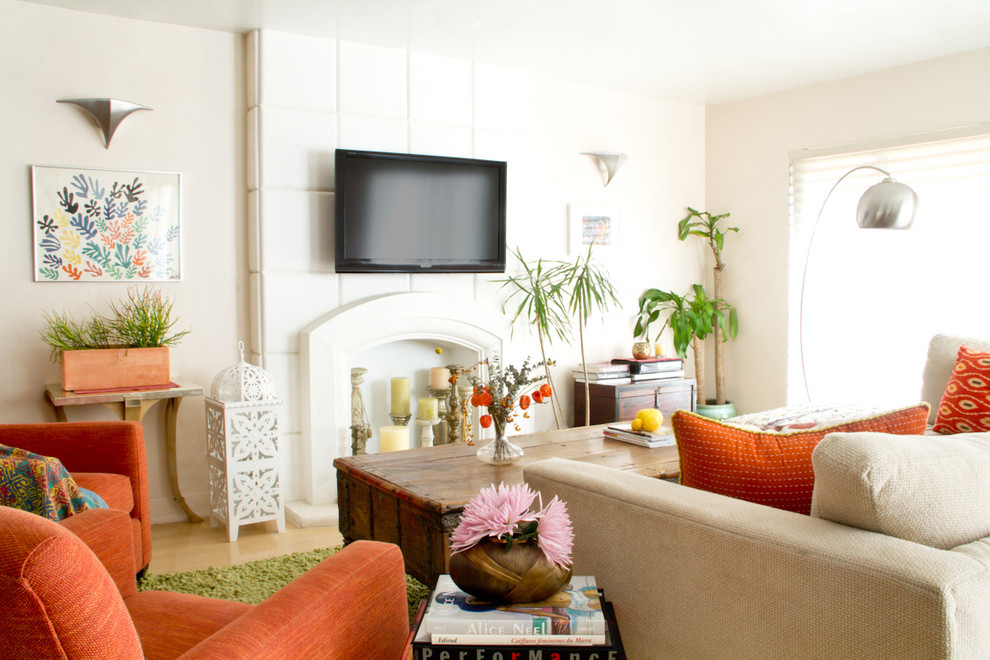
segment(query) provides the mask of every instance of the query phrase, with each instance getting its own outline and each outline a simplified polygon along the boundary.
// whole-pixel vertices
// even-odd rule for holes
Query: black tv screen
[[[335,155],[336,272],[505,272],[506,177],[506,162],[459,158],[337,149]]]

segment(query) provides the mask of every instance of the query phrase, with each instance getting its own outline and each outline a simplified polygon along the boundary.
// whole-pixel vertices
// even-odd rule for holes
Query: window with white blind
[[[788,399],[792,404],[808,400],[802,370],[801,294],[804,282],[803,354],[810,399],[813,403],[844,402],[904,405],[920,400],[921,375],[930,337],[938,332],[990,338],[990,301],[987,294],[990,277],[990,125],[887,142],[856,150],[848,149],[793,154],[790,167]],[[904,230],[858,229],[855,206],[864,190],[884,177],[874,170],[857,171],[838,184],[822,210],[828,192],[845,173],[861,164],[879,167],[915,190],[920,201],[912,228]],[[820,208],[821,216],[809,253],[809,243]]]

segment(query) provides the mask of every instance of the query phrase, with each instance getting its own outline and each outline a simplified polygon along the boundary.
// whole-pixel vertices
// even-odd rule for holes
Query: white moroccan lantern
[[[219,373],[213,382],[210,394],[205,400],[208,444],[208,459],[211,497],[211,525],[216,526],[217,520],[226,524],[229,542],[237,541],[238,527],[246,524],[275,520],[280,533],[285,532],[284,503],[281,495],[279,475],[278,422],[277,408],[282,402],[275,398],[272,379],[264,369],[244,362],[244,342],[238,342],[241,361]]]

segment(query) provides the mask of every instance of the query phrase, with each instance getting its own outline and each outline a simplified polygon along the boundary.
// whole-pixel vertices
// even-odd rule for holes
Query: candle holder
[[[448,426],[448,442],[452,444],[462,442],[461,425],[462,412],[459,397],[457,383],[460,374],[462,370],[460,365],[452,364],[445,367],[451,372],[451,386],[449,390],[448,405],[449,411],[446,419]]]
[[[460,429],[460,433],[461,441],[473,446],[472,414],[470,404],[470,399],[474,390],[473,386],[469,383],[457,386],[460,399],[461,424]]]
[[[362,394],[359,386],[363,383],[363,379],[368,370],[364,368],[356,367],[351,369],[352,397],[352,424],[350,428],[352,436],[352,455],[361,455],[366,453],[366,445],[371,433],[371,427],[364,404]]]
[[[448,389],[439,389],[427,387],[427,391],[430,395],[438,400],[438,420],[437,427],[434,433],[434,445],[442,445],[450,443],[449,434],[449,426],[447,421],[447,417],[449,410],[447,405]]]
[[[416,423],[421,426],[420,439],[420,447],[427,447],[435,445],[433,427],[440,423],[439,419],[426,420],[416,419]]]
[[[393,415],[389,414],[394,426],[408,426],[409,422],[412,417],[412,414],[400,415]]]

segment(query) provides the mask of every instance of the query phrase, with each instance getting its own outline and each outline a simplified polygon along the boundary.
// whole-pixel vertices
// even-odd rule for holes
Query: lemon
[[[656,431],[660,426],[660,418],[651,416],[642,422],[642,428],[644,431],[651,432]]]
[[[636,431],[636,432],[640,431],[643,427],[643,420],[638,418],[631,421],[631,427],[632,431]]]
[[[656,409],[643,409],[638,411],[636,415],[637,419],[645,420],[650,418],[654,418],[658,420],[658,424],[661,424],[663,420],[663,416],[661,412]]]

